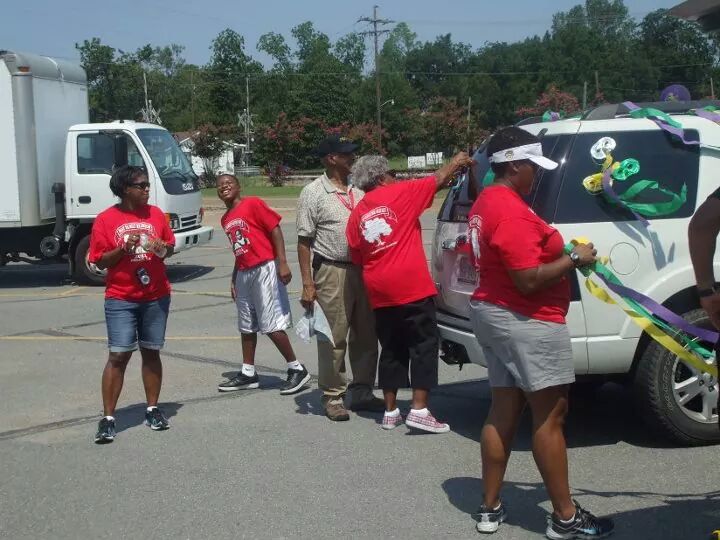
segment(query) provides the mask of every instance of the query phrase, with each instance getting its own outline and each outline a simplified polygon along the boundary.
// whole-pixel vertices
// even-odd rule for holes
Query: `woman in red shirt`
[[[108,334],[109,356],[102,377],[102,390],[104,414],[99,423],[95,441],[99,444],[112,442],[116,436],[114,411],[122,389],[125,371],[132,353],[139,346],[142,358],[142,375],[147,401],[145,422],[153,431],[169,429],[167,420],[157,405],[162,381],[162,366],[159,353],[164,344],[165,332],[170,302],[170,285],[163,260],[173,254],[175,238],[161,209],[148,204],[150,185],[146,171],[141,167],[122,166],[111,176],[110,189],[120,199],[120,203],[109,208],[99,214],[93,224],[90,243],[89,260],[101,269],[107,269],[105,301],[105,315]]]
[[[359,159],[352,168],[352,183],[367,193],[349,216],[346,233],[353,261],[363,267],[363,278],[375,316],[376,329],[382,349],[379,361],[378,382],[384,393],[386,409],[382,424],[383,429],[392,429],[404,421],[396,403],[397,388],[412,387],[412,405],[405,422],[409,428],[435,433],[449,432],[448,424],[437,421],[427,408],[430,389],[438,384],[438,334],[434,298],[437,291],[430,275],[422,242],[420,216],[433,202],[436,192],[447,185],[459,169],[471,165],[472,159],[462,151],[431,177],[398,182],[390,172],[387,159],[381,156],[366,156]]]
[[[593,263],[596,252],[591,244],[576,246],[571,254],[564,254],[564,242],[559,232],[537,216],[521,197],[529,195],[539,168],[555,169],[558,164],[544,157],[539,139],[526,131],[515,127],[501,130],[492,137],[486,150],[496,179],[480,193],[469,214],[469,239],[480,281],[470,303],[473,328],[485,356],[492,393],[492,404],[481,435],[484,500],[478,512],[478,532],[494,533],[507,515],[499,496],[514,437],[522,411],[528,403],[532,413],[533,455],[543,478],[554,510],[546,531],[548,538],[593,538],[607,535],[614,528],[610,520],[597,518],[572,501],[569,490],[567,457],[563,426],[568,406],[568,388],[575,378],[570,336],[564,320],[571,300],[567,275],[578,267]]]

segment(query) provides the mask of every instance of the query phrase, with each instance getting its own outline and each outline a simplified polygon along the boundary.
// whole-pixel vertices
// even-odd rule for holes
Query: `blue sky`
[[[260,35],[271,30],[290,38],[290,29],[301,22],[311,19],[317,29],[329,35],[333,41],[344,34],[365,29],[364,25],[356,23],[358,17],[372,15],[374,1],[280,0],[241,1],[225,0],[142,0],[126,0],[118,3],[100,0],[7,0],[0,10],[0,48],[68,58],[78,58],[73,44],[92,37],[100,37],[102,42],[129,52],[145,44],[160,45],[175,43],[185,46],[185,57],[189,62],[203,64],[209,59],[209,43],[222,29],[230,27],[245,37],[248,53],[265,63],[266,57],[257,53],[255,46]],[[577,0],[455,0],[451,1],[409,0],[378,0],[380,17],[408,23],[421,40],[431,40],[439,34],[452,33],[454,40],[465,42],[476,48],[489,41],[516,41],[532,35],[543,34],[550,26],[553,14],[581,3]],[[631,14],[638,19],[653,10],[674,5],[681,0],[625,0]]]

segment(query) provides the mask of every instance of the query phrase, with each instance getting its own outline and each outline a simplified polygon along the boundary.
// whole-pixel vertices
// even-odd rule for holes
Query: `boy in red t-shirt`
[[[366,156],[359,159],[352,169],[353,184],[367,193],[351,214],[345,230],[353,261],[363,266],[363,279],[375,314],[376,330],[382,349],[379,361],[378,382],[384,393],[386,409],[382,424],[383,429],[392,429],[404,421],[395,402],[398,388],[412,386],[413,392],[411,409],[405,421],[408,427],[434,433],[449,432],[449,426],[436,420],[427,408],[430,389],[438,384],[438,333],[434,297],[437,291],[430,275],[423,246],[419,217],[432,204],[436,192],[447,185],[460,168],[470,165],[472,159],[464,152],[457,155],[432,177],[398,182],[389,170],[387,159],[381,156]],[[408,368],[411,376],[408,381]]]
[[[232,391],[259,387],[259,378],[255,369],[255,355],[258,331],[268,336],[287,361],[287,377],[279,393],[286,395],[297,393],[311,379],[307,369],[297,360],[285,330],[293,325],[286,285],[291,279],[291,272],[287,263],[282,232],[279,225],[281,217],[258,197],[241,197],[239,181],[234,175],[224,174],[217,178],[217,193],[228,209],[221,219],[221,224],[230,242],[235,258],[235,263],[231,284],[231,294],[236,304],[238,313],[238,327],[242,337],[243,364],[240,373],[217,386],[220,391]]]

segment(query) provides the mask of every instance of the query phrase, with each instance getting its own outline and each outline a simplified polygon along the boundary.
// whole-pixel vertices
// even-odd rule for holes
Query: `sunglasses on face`
[[[146,190],[150,188],[150,182],[148,181],[144,181],[146,182],[131,183],[128,187],[134,188],[142,190]]]

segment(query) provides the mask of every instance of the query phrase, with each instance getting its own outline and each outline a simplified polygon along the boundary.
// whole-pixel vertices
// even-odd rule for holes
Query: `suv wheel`
[[[701,445],[720,441],[720,430],[718,426],[718,394],[720,387],[717,380],[706,373],[701,373],[684,363],[676,356],[656,342],[651,340],[640,358],[635,377],[635,391],[638,408],[647,423],[657,431],[676,442],[685,445]],[[685,319],[693,324],[710,329],[710,323],[704,311],[699,308],[682,314]]]

